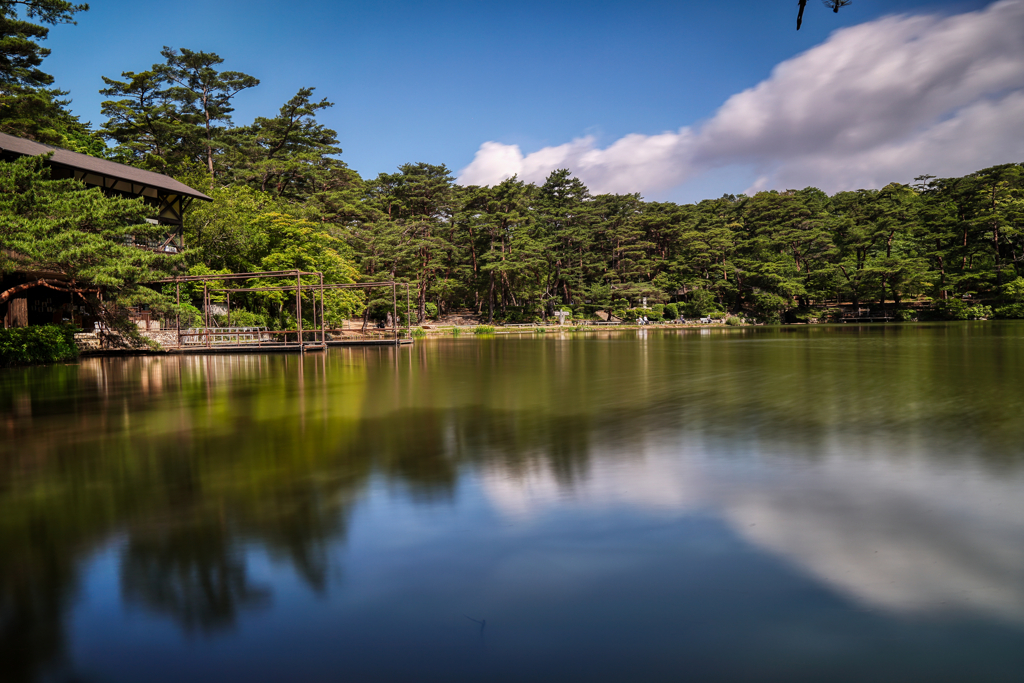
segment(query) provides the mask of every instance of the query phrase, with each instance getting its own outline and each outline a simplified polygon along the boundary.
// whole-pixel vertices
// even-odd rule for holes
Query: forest
[[[493,187],[460,186],[446,165],[417,162],[365,179],[343,162],[340,136],[317,119],[334,104],[304,85],[278,109],[243,125],[232,120],[234,98],[261,83],[255,76],[222,68],[226,60],[214,53],[164,47],[151,64],[126,62],[124,73],[103,75],[102,121],[93,127],[69,112],[67,96],[40,67],[48,51],[38,44],[52,24],[69,22],[88,7],[58,0],[0,1],[0,35],[7,57],[0,61],[0,131],[171,175],[215,200],[192,207],[185,224],[186,251],[176,256],[132,257],[123,249],[78,249],[76,243],[122,244],[128,218],[135,225],[146,210],[63,181],[47,180],[45,168],[30,161],[0,164],[0,247],[30,254],[35,261],[105,286],[115,300],[169,310],[174,298],[144,283],[171,274],[300,269],[323,272],[328,282],[396,280],[411,286],[414,323],[467,309],[491,323],[542,321],[559,308],[587,320],[603,309],[626,319],[641,305],[651,306],[649,318],[726,314],[767,323],[830,319],[842,306],[886,311],[897,319],[1024,317],[1024,164],[1008,163],[950,179],[923,174],[910,183],[828,194],[814,187],[724,196],[691,204],[648,201],[638,194],[592,194],[570,169],[554,170],[540,186],[512,177]],[[240,319],[281,329],[295,314],[287,301],[267,294],[249,296]],[[344,290],[327,303],[334,320],[355,315],[382,316],[390,304]]]

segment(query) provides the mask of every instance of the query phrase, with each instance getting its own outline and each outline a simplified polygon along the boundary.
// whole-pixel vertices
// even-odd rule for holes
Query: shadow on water
[[[124,604],[172,620],[182,631],[211,637],[234,631],[244,615],[274,608],[274,589],[251,575],[250,547],[288,565],[314,594],[326,595],[340,570],[329,550],[345,543],[354,510],[379,478],[420,506],[453,505],[463,481],[474,472],[509,483],[543,479],[567,494],[594,486],[596,458],[613,459],[617,468],[641,462],[655,445],[700,443],[713,458],[816,463],[838,452],[887,462],[918,458],[973,466],[998,478],[1022,470],[1024,383],[1007,380],[1024,374],[1024,327],[1017,325],[951,325],[829,329],[650,332],[640,339],[614,332],[583,339],[551,335],[544,340],[476,339],[421,342],[411,349],[341,349],[310,357],[258,356],[92,359],[78,365],[0,371],[0,428],[6,430],[0,453],[0,654],[9,680],[31,681],[68,669],[65,624],[79,590],[81,567],[113,538],[119,540],[120,592]],[[781,550],[791,541],[750,532],[749,541]],[[821,513],[810,501],[806,514]]]

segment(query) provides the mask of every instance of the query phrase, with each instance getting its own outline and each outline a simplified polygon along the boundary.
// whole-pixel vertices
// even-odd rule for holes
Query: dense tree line
[[[1024,314],[1024,165],[1007,163],[957,178],[918,177],[914,184],[827,194],[815,188],[726,196],[693,204],[645,201],[639,194],[594,194],[567,169],[555,170],[540,186],[512,178],[492,187],[460,186],[446,166],[415,162],[366,180],[341,161],[338,134],[317,121],[318,114],[334,105],[303,86],[273,115],[237,126],[231,118],[235,96],[260,84],[253,75],[221,69],[224,60],[216,54],[167,47],[150,68],[104,77],[103,123],[95,131],[67,114],[30,49],[23,64],[1,63],[5,103],[24,97],[49,97],[57,117],[19,118],[0,107],[0,129],[173,175],[216,199],[191,211],[186,224],[188,251],[169,267],[194,273],[294,268],[325,271],[333,281],[396,279],[411,285],[418,320],[468,307],[490,321],[526,321],[566,308],[582,319],[604,309],[627,317],[636,306],[664,304],[686,316],[732,312],[766,320],[824,317],[840,303],[885,309],[898,316],[916,315],[908,306],[955,318]],[[37,19],[51,23],[69,20],[85,7],[51,0],[38,0]],[[384,309],[382,303],[347,295],[334,302],[337,316]],[[254,298],[247,303],[254,315],[288,317],[288,302]],[[10,34],[13,4],[0,2]]]

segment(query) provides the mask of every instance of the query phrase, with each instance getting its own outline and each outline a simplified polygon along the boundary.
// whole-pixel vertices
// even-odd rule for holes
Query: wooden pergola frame
[[[260,278],[295,278],[295,285],[247,287],[235,287],[224,290],[227,297],[227,316],[230,325],[230,297],[232,293],[287,291],[295,291],[297,330],[267,330],[271,334],[288,334],[295,331],[300,350],[304,351],[308,348],[325,349],[327,345],[327,333],[324,303],[326,291],[336,289],[366,289],[378,287],[390,287],[392,291],[392,308],[394,341],[397,346],[400,342],[397,308],[397,287],[404,284],[407,294],[407,320],[406,331],[411,334],[410,292],[408,283],[399,283],[393,280],[361,283],[325,283],[323,273],[319,271],[304,271],[297,269],[290,270],[184,276],[179,276],[152,281],[148,284],[175,284],[176,305],[181,306],[180,292],[182,283],[203,282],[203,333],[206,346],[210,346],[209,316],[210,298],[209,281],[249,280]],[[319,329],[314,328],[313,333],[319,332],[319,342],[308,345],[303,341],[302,296],[304,290],[313,292],[313,318],[315,324],[317,317],[317,295],[319,291]],[[181,346],[180,312],[176,311],[175,322],[177,345]],[[315,278],[314,282],[303,284],[302,276]],[[290,344],[285,337],[284,345]]]

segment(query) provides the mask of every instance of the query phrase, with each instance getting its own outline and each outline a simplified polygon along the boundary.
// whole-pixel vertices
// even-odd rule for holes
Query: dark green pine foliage
[[[354,241],[369,253],[364,258],[372,275],[383,272],[415,285],[415,302],[418,319],[425,318],[428,293],[446,263],[447,254],[455,247],[448,238],[455,211],[455,184],[450,172],[445,166],[419,163],[402,165],[396,174],[382,174],[367,184],[367,200],[378,218],[367,229],[353,235]]]
[[[169,301],[141,284],[169,273],[178,257],[141,249],[134,243],[158,240],[164,235],[165,227],[146,222],[154,210],[141,200],[106,196],[97,188],[88,188],[77,180],[50,180],[44,157],[25,157],[12,162],[0,162],[0,250],[3,270],[18,269],[58,274],[63,277],[52,282],[42,276],[36,286],[52,285],[75,292],[112,326],[128,332],[129,339],[138,335],[117,308],[101,306],[96,293],[98,287],[104,289],[106,301],[116,301],[124,305],[147,303],[157,307],[169,305]],[[13,292],[9,290],[0,294],[5,299]]]
[[[113,99],[102,102],[102,112],[108,118],[102,127],[105,136],[119,145],[114,152],[119,160],[164,172],[179,172],[190,163],[204,166],[212,177],[219,171],[216,160],[224,146],[224,137],[231,128],[232,99],[240,92],[259,84],[259,80],[242,72],[217,70],[224,60],[216,54],[164,47],[160,54],[166,59],[143,72],[122,72],[123,81],[102,77],[106,86],[100,93]]]
[[[539,189],[536,199],[536,212],[540,238],[544,244],[549,271],[544,281],[542,306],[546,309],[556,304],[571,304],[584,295],[589,280],[604,270],[601,261],[596,257],[594,240],[597,221],[594,204],[586,186],[566,169],[560,169],[551,173]]]
[[[53,77],[42,70],[42,62],[51,51],[41,46],[38,41],[46,39],[49,31],[48,26],[74,22],[74,15],[88,9],[88,5],[55,0],[0,0],[0,132],[26,138],[101,157],[105,152],[104,141],[67,110],[66,91],[52,87]]]
[[[503,318],[518,321],[528,320],[543,312],[538,303],[543,298],[545,275],[549,261],[546,252],[546,245],[531,207],[538,189],[513,177],[491,188],[477,188],[476,198],[479,208],[473,227],[481,239],[472,255],[484,277],[480,283],[484,288],[481,309],[486,310],[490,322],[494,321],[496,311]]]
[[[44,58],[50,54],[50,50],[41,46],[38,41],[46,39],[49,29],[42,24],[53,25],[74,22],[74,14],[88,10],[88,4],[76,4],[62,0],[0,0],[0,88],[6,95],[13,88],[39,88],[52,85],[53,77],[42,71],[40,67]],[[23,19],[19,10],[25,14]]]
[[[316,121],[317,112],[334,106],[325,99],[318,101],[311,100],[314,88],[301,88],[298,93],[282,106],[277,116],[272,118],[257,117],[252,124],[233,129],[225,137],[225,181],[243,183],[279,197],[294,199],[304,199],[322,190],[329,182],[329,177],[348,168],[336,156],[341,154],[336,132]]]

